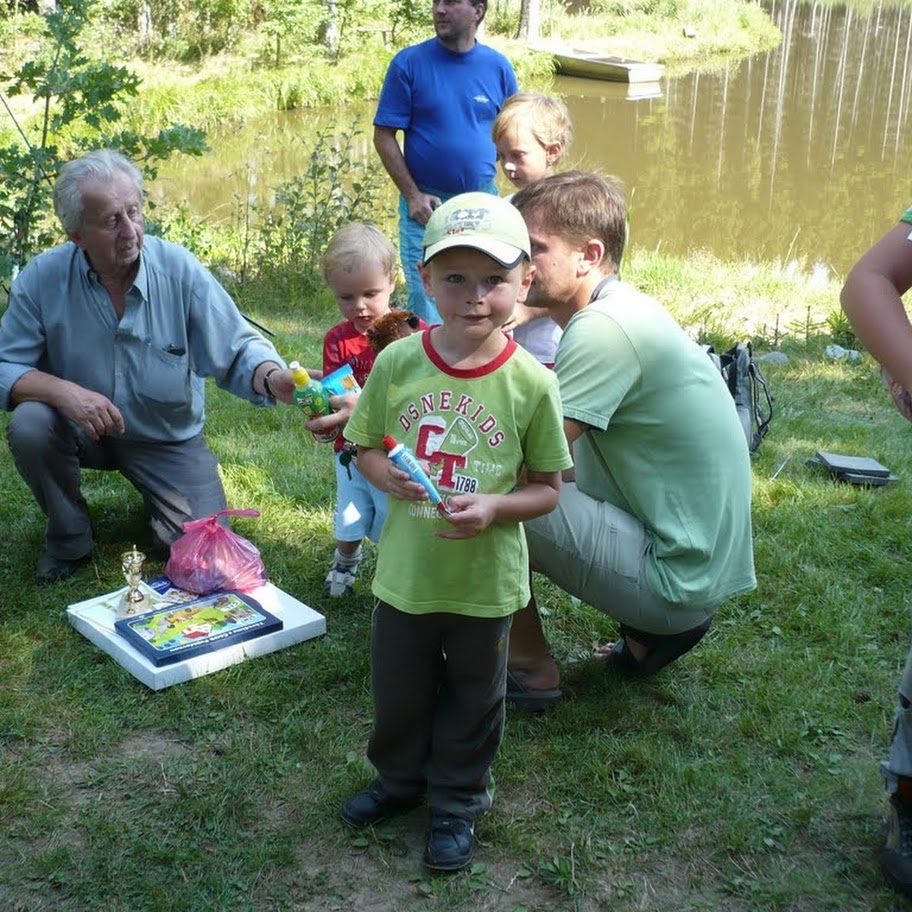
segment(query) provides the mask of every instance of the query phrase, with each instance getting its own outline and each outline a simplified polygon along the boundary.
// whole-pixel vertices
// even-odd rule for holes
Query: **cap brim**
[[[524,250],[506,242],[490,238],[480,238],[474,237],[470,234],[456,234],[445,238],[425,249],[423,261],[426,265],[435,256],[444,251],[455,248],[471,248],[486,254],[503,267],[509,269],[516,267],[527,255]]]

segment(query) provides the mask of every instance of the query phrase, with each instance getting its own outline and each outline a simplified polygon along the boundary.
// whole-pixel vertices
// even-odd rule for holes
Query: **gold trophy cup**
[[[141,614],[149,609],[149,600],[139,587],[142,577],[142,570],[146,555],[137,549],[134,543],[132,550],[123,552],[121,556],[122,566],[122,571],[129,587],[122,597],[117,614],[118,617],[126,617]]]

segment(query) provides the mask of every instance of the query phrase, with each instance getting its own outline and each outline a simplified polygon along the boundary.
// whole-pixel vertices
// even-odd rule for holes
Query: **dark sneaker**
[[[49,583],[63,580],[71,576],[82,566],[90,560],[91,553],[76,559],[57,558],[45,552],[38,562],[35,575],[36,580],[40,583]]]
[[[418,805],[422,800],[421,796],[400,797],[389,794],[380,781],[376,780],[365,789],[351,797],[344,805],[341,812],[343,820],[352,827],[363,828],[380,822],[394,815],[410,810]]]
[[[890,799],[890,807],[886,842],[880,857],[882,871],[889,882],[896,890],[912,898],[912,803],[894,794]]]
[[[441,871],[457,871],[467,866],[473,858],[475,849],[474,822],[466,818],[433,811],[430,816],[424,860],[425,866],[432,870]]]

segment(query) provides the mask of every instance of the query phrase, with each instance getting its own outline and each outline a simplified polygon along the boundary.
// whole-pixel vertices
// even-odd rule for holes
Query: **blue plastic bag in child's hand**
[[[267,583],[267,578],[260,552],[251,542],[219,523],[219,517],[227,515],[257,517],[260,511],[227,509],[205,518],[183,523],[184,534],[172,544],[169,558],[163,571],[175,586],[200,595],[205,595],[218,590],[233,590],[249,591]]]

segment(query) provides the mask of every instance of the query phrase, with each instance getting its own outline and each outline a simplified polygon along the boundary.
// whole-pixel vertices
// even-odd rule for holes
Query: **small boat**
[[[632,82],[627,84],[625,100],[634,101],[646,99],[658,98],[662,96],[662,88],[660,82]]]
[[[547,49],[553,57],[558,72],[574,76],[620,82],[637,83],[657,83],[664,72],[664,64],[643,62],[619,56],[601,55],[596,52],[583,49],[565,49],[561,50]]]
[[[661,98],[663,94],[662,82],[624,83],[562,75],[559,90],[561,97],[598,98],[634,102]]]

